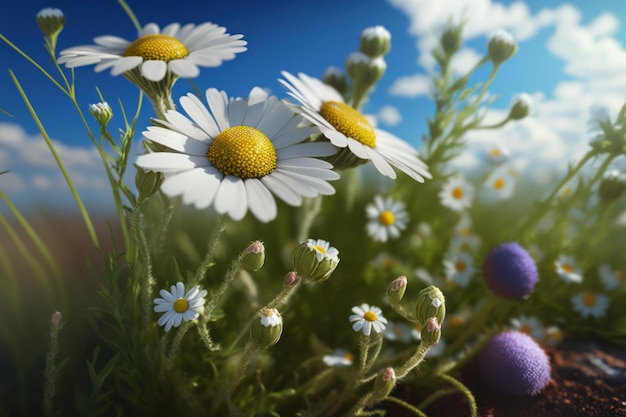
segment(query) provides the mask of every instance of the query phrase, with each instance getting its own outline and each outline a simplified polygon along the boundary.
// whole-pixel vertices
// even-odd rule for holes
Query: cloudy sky
[[[280,97],[287,96],[277,80],[282,69],[319,77],[329,65],[342,67],[346,57],[357,49],[360,32],[368,26],[383,25],[392,33],[392,50],[387,57],[387,72],[363,110],[377,116],[380,127],[388,130],[419,147],[426,120],[434,111],[430,96],[430,75],[437,69],[431,54],[438,32],[449,19],[465,19],[465,46],[454,63],[456,72],[463,73],[484,55],[487,38],[501,28],[511,33],[519,44],[519,52],[503,66],[490,91],[499,97],[488,118],[502,119],[515,96],[527,92],[534,100],[534,116],[500,130],[475,132],[468,137],[468,151],[455,162],[454,168],[470,169],[480,163],[480,153],[493,144],[505,145],[520,167],[538,170],[578,159],[585,151],[588,143],[587,122],[591,106],[606,106],[613,117],[626,100],[626,4],[623,0],[587,1],[532,0],[522,1],[468,0],[365,0],[269,1],[235,0],[229,2],[197,0],[178,2],[155,0],[148,2],[128,0],[143,25],[152,21],[162,26],[172,22],[189,23],[213,22],[226,27],[229,33],[241,33],[248,42],[248,51],[215,69],[207,69],[194,81],[202,90],[211,87],[225,90],[229,95],[243,96],[256,85],[267,88]],[[69,101],[38,71],[4,43],[0,42],[0,108],[12,116],[0,114],[0,171],[10,170],[0,177],[0,188],[23,208],[38,204],[62,206],[71,200],[65,184],[39,132],[9,76],[9,69],[15,72],[88,206],[105,207],[111,202],[102,165]],[[0,33],[52,71],[49,59],[42,46],[43,40],[34,17],[44,7],[61,7],[68,21],[59,41],[59,49],[91,43],[94,36],[110,34],[133,40],[135,32],[132,24],[116,1],[87,2],[80,0],[58,0],[56,4],[37,0],[15,2],[0,15]],[[84,109],[99,100],[95,87],[99,88],[116,113],[110,125],[112,133],[122,126],[119,100],[131,114],[137,102],[137,93],[123,77],[112,77],[108,72],[95,74],[91,66],[76,69],[78,99]],[[147,126],[152,115],[150,106],[145,103],[139,126]],[[175,97],[192,90],[189,83],[181,80],[176,86]],[[477,82],[487,74],[477,73]]]

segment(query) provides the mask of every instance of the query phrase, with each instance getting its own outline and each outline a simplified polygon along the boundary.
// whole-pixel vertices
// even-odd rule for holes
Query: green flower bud
[[[51,43],[52,45],[56,45],[56,39],[64,27],[66,20],[62,10],[55,8],[44,8],[38,12],[36,18],[38,26]]]
[[[522,119],[526,117],[531,113],[532,107],[532,101],[529,95],[525,94],[520,94],[515,100],[510,110],[509,115],[509,119],[514,120],[518,120]]]
[[[460,49],[462,45],[462,26],[460,25],[452,26],[454,25],[449,25],[444,31],[440,38],[440,42],[443,49],[448,56],[452,55]]]
[[[284,287],[290,287],[297,284],[300,280],[300,279],[299,275],[294,271],[290,271],[292,272],[287,273],[284,279],[283,284]]]
[[[300,243],[293,256],[293,268],[302,279],[311,282],[321,282],[328,279],[339,263],[338,250],[325,241],[319,240],[309,239]]]
[[[622,197],[622,196],[626,190],[626,175],[618,170],[610,170],[604,174],[603,178],[599,185],[598,192],[600,200],[604,203],[609,203],[617,200]]]
[[[242,260],[242,266],[244,270],[251,271],[256,271],[260,269],[264,264],[265,258],[265,252],[264,248],[263,243],[259,241],[254,241],[245,249],[245,253]]]
[[[251,327],[251,339],[259,348],[267,348],[276,344],[280,339],[283,329],[283,325],[282,318],[278,310],[271,308],[263,308],[258,314],[258,319],[255,319]]]
[[[89,111],[99,124],[102,130],[104,130],[113,116],[113,113],[111,108],[106,101],[102,103],[91,104],[89,107]]]
[[[408,281],[406,276],[400,276],[393,281],[387,288],[387,296],[389,300],[392,305],[400,303],[405,293]]]
[[[489,38],[487,49],[490,59],[497,65],[511,58],[517,52],[517,46],[511,34],[505,31],[501,30]]]
[[[381,79],[385,72],[386,68],[386,63],[382,57],[374,58],[373,59],[360,52],[354,52],[347,57],[346,64],[346,70],[355,83],[360,85],[362,88],[367,89],[376,84]]]
[[[359,51],[372,58],[380,57],[388,53],[391,47],[391,36],[387,29],[382,26],[375,26],[364,29],[360,38],[360,44]]]
[[[421,290],[417,297],[416,308],[416,318],[424,327],[429,318],[435,317],[438,323],[442,323],[445,317],[446,308],[445,307],[445,299],[443,293],[436,287],[431,285]]]
[[[135,180],[135,184],[139,194],[138,199],[139,201],[143,201],[158,191],[162,183],[164,178],[162,172],[145,171],[141,169],[137,169]]]
[[[395,386],[396,382],[396,374],[394,368],[388,367],[383,370],[380,373],[376,378],[374,384],[373,390],[373,394],[378,398],[384,398],[388,396],[391,392]]]
[[[348,82],[344,73],[342,70],[336,67],[330,67],[323,73],[323,82],[326,84],[331,86],[337,90],[342,96],[346,94],[348,90]]]
[[[424,344],[430,347],[438,343],[440,339],[441,335],[441,326],[438,321],[436,317],[430,317],[426,322],[421,331],[421,339]]]

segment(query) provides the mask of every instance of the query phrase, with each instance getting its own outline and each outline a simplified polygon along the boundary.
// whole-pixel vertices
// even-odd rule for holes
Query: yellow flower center
[[[452,194],[453,198],[458,199],[462,198],[463,194],[463,189],[460,187],[456,187],[452,190]]]
[[[490,153],[494,157],[499,157],[501,155],[501,151],[497,148],[493,148]]]
[[[382,212],[381,212],[378,219],[381,224],[385,226],[389,226],[393,224],[395,220],[395,218],[394,214],[390,211],[384,211]]]
[[[174,60],[181,59],[189,55],[189,52],[185,45],[172,36],[160,34],[152,34],[141,37],[130,44],[123,53],[124,56],[139,56],[146,60],[158,60],[168,62]]]
[[[354,357],[355,356],[348,352],[347,352],[342,355],[343,358],[349,360],[349,361],[353,361]]]
[[[532,327],[528,324],[522,324],[519,330],[523,333],[530,335],[532,334]]]
[[[561,193],[562,196],[569,196],[572,192],[572,187],[568,186],[564,188]]]
[[[596,295],[592,293],[588,292],[587,292],[583,295],[582,299],[582,303],[587,307],[594,307],[596,304]]]
[[[493,183],[494,188],[497,190],[504,188],[505,184],[505,180],[500,178],[497,178]]]
[[[563,263],[561,267],[564,272],[568,273],[572,273],[573,271],[573,267],[570,265],[566,263]]]
[[[327,101],[322,104],[320,111],[320,115],[334,127],[338,131],[346,136],[374,149],[376,142],[376,136],[373,128],[367,119],[357,111],[351,107],[343,103],[335,101]]]
[[[457,315],[453,315],[446,319],[447,322],[450,327],[461,327],[464,323],[464,319],[461,317]]]
[[[466,237],[471,235],[471,229],[468,227],[464,227],[459,230],[459,234]]]
[[[325,248],[322,248],[324,247],[318,245],[314,245],[313,248],[314,249],[323,254],[327,253],[326,252]]]
[[[216,136],[208,151],[208,158],[214,167],[225,175],[233,175],[243,179],[263,177],[273,172],[277,167],[277,154],[274,146],[267,136],[257,129],[247,126],[235,126],[225,130]]]
[[[455,266],[456,271],[460,272],[464,272],[466,268],[466,264],[462,261],[458,260],[460,261],[456,261]]]
[[[615,270],[615,275],[618,280],[622,281],[626,281],[626,274],[624,271],[620,270]]]
[[[371,311],[366,311],[363,317],[366,321],[373,322],[377,320],[377,318],[376,314]]]
[[[180,298],[174,302],[173,307],[174,311],[178,313],[182,313],[186,312],[189,308],[189,304],[187,300],[184,298]]]

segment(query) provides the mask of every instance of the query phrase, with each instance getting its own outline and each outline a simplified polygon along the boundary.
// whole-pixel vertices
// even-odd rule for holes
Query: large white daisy
[[[143,133],[146,138],[170,149],[172,151],[147,153],[138,157],[136,165],[142,169],[165,173],[165,177],[161,190],[168,196],[182,196],[182,202],[202,209],[212,205],[219,214],[227,214],[235,220],[243,219],[248,209],[260,220],[266,222],[276,218],[277,207],[272,193],[294,207],[300,205],[303,197],[334,194],[335,189],[325,181],[338,179],[339,175],[331,169],[333,165],[313,157],[333,155],[335,148],[329,143],[301,143],[317,130],[299,126],[302,120],[274,96],[270,96],[260,88],[254,87],[247,99],[229,99],[225,92],[212,89],[205,91],[211,113],[196,96],[189,94],[180,98],[180,104],[189,117],[172,110],[167,112],[165,121],[156,122],[161,126],[151,126]]]
[[[339,148],[347,148],[353,155],[362,160],[370,160],[381,174],[394,179],[396,175],[393,167],[401,170],[418,182],[424,182],[424,178],[431,178],[428,168],[419,158],[417,151],[404,141],[385,131],[373,127],[365,116],[345,103],[340,93],[330,86],[315,78],[299,73],[297,77],[283,70],[282,75],[287,79],[278,81],[289,90],[288,94],[300,102],[302,106],[290,105],[313,124],[318,127],[324,136],[335,146]]]
[[[111,74],[116,76],[139,66],[141,73],[148,80],[156,82],[161,81],[166,75],[168,70],[177,76],[183,78],[192,78],[199,75],[199,67],[218,67],[224,61],[233,59],[236,53],[245,51],[247,42],[241,39],[243,35],[232,35],[225,33],[226,28],[207,22],[197,26],[193,24],[181,25],[177,23],[169,24],[161,30],[157,24],[149,23],[140,30],[138,38],[132,42],[117,36],[101,36],[94,38],[95,45],[76,46],[61,51],[57,62],[71,68],[95,64],[95,71],[99,72],[111,68]]]

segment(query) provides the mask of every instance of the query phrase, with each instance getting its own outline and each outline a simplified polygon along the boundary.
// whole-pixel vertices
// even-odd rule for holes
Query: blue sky
[[[209,1],[203,0],[172,1],[154,0],[149,2],[128,0],[142,24],[197,23],[209,21],[226,27],[229,33],[242,33],[249,50],[216,69],[205,69],[195,81],[202,90],[211,87],[225,90],[229,95],[245,96],[254,85],[267,88],[280,97],[286,96],[278,81],[281,69],[320,77],[328,66],[342,66],[346,56],[357,49],[360,32],[368,26],[383,25],[392,33],[392,51],[386,56],[387,72],[363,110],[378,117],[379,125],[419,147],[421,135],[425,132],[425,119],[434,112],[428,93],[429,76],[435,68],[430,55],[436,33],[449,18],[466,17],[466,45],[454,65],[460,72],[470,67],[485,51],[486,38],[500,28],[511,32],[520,45],[518,54],[503,67],[491,91],[500,97],[489,117],[498,121],[518,93],[529,93],[535,101],[535,116],[498,132],[477,132],[468,137],[468,151],[455,162],[454,168],[469,169],[480,163],[480,154],[487,147],[506,138],[506,145],[520,168],[537,170],[580,157],[587,144],[586,122],[591,105],[605,105],[613,116],[626,99],[626,4],[620,0],[563,2],[556,0],[499,1],[491,0],[427,0]],[[0,107],[15,117],[0,116],[0,171],[12,170],[0,178],[0,187],[23,208],[36,204],[62,205],[71,198],[8,74],[8,68],[16,73],[51,136],[57,141],[60,151],[88,206],[105,206],[110,200],[103,173],[81,123],[65,98],[41,74],[6,45],[0,43]],[[68,22],[59,39],[59,49],[90,43],[95,36],[110,34],[133,40],[137,32],[117,1],[59,0],[55,3],[31,0],[14,3],[0,15],[0,32],[51,70],[34,17],[44,6],[61,8]],[[79,102],[85,107],[99,100],[94,87],[98,86],[117,115],[111,122],[112,132],[120,126],[118,99],[130,110],[136,103],[137,93],[123,77],[113,77],[107,72],[95,74],[91,66],[76,69]],[[192,90],[187,82],[181,79],[176,86],[175,98]],[[148,126],[152,108],[146,103],[139,126]]]

